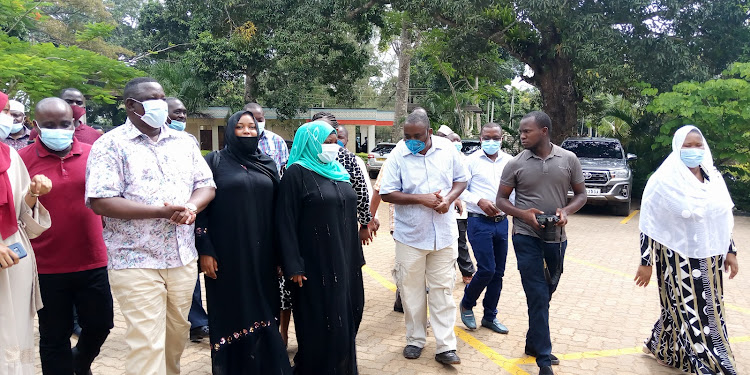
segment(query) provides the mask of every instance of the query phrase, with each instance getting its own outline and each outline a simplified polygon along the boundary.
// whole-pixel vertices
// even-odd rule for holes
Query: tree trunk
[[[392,141],[396,142],[403,137],[403,125],[406,119],[409,92],[410,70],[410,63],[413,52],[412,37],[409,23],[405,19],[402,24],[402,30],[400,38],[398,78],[395,97],[395,109],[393,125],[391,132]]]
[[[248,68],[245,75],[244,100],[246,104],[249,103],[256,102],[257,98],[257,94],[256,93],[257,89],[256,87],[257,81],[255,73],[252,69]]]
[[[579,101],[579,96],[575,86],[572,62],[567,58],[558,55],[556,58],[544,60],[542,64],[534,64],[538,66],[531,66],[534,71],[533,81],[540,91],[543,102],[543,110],[551,118],[552,126],[550,130],[550,135],[552,142],[559,145],[564,139],[576,133],[577,119],[577,105]]]

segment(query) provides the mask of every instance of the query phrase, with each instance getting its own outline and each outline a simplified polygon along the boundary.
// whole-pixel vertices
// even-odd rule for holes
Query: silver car
[[[627,162],[637,159],[636,155],[626,154],[619,140],[612,138],[587,137],[567,138],[560,146],[573,152],[577,155],[582,167],[588,199],[587,203],[592,204],[613,205],[617,215],[626,216],[630,214],[632,180],[632,171]],[[572,198],[573,194],[570,190],[567,198]]]
[[[390,153],[396,145],[395,143],[379,143],[368,155],[368,160],[366,164],[369,176],[373,179],[377,178],[377,176],[383,164],[388,157]]]

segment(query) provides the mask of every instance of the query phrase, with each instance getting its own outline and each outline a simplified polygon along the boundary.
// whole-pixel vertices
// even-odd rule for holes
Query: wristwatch
[[[197,214],[197,210],[198,210],[196,205],[192,203],[188,203],[184,204],[185,209],[186,208],[194,214]]]

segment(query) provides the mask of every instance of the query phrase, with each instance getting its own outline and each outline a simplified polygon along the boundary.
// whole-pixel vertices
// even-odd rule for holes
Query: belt
[[[491,217],[485,215],[468,212],[468,217],[474,217],[481,218],[497,223],[501,222],[505,220],[507,216],[503,214],[497,216]]]

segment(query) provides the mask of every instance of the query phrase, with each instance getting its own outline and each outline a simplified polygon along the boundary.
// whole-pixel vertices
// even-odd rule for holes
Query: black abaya
[[[242,148],[233,134],[234,125],[227,133],[228,148],[206,158],[214,173],[214,180],[217,186],[215,198],[204,211],[199,214],[196,221],[196,246],[200,254],[214,257],[217,262],[217,280],[206,277],[205,281],[209,320],[213,375],[258,374],[291,374],[291,369],[285,347],[278,329],[278,315],[280,307],[277,276],[278,255],[275,249],[274,206],[278,177],[268,173],[276,173],[275,166],[264,167],[265,158],[254,153],[236,156]],[[234,115],[229,123],[237,121]]]
[[[288,281],[292,276],[303,274],[307,278],[301,287],[291,281],[293,315],[299,348],[294,358],[294,374],[324,375],[329,374],[357,374],[355,338],[362,316],[364,296],[361,268],[364,264],[364,257],[358,237],[358,225],[356,213],[357,195],[348,182],[330,180],[297,164],[293,164],[287,169],[280,184],[277,206],[277,226],[280,233],[280,246],[284,273]]]

